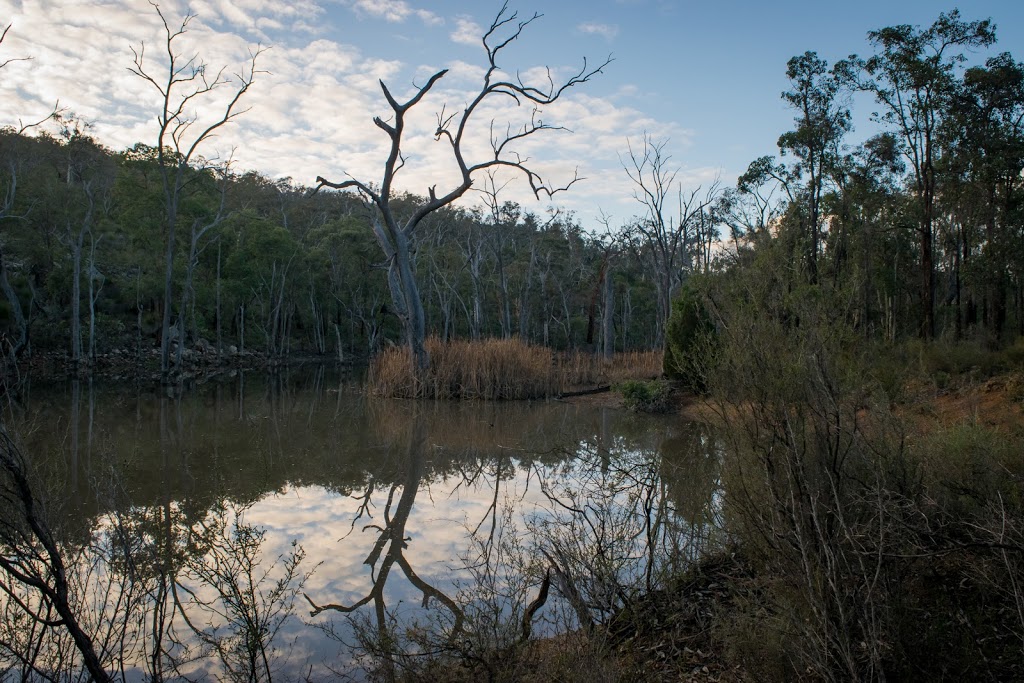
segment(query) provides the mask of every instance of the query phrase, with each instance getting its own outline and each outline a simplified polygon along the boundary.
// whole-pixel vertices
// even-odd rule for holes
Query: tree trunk
[[[614,352],[614,286],[610,264],[605,270],[604,287],[603,316],[603,354],[605,359],[612,359]]]
[[[73,264],[72,281],[71,321],[71,358],[72,368],[77,372],[82,353],[81,313],[80,309],[81,287],[81,260],[84,243],[85,230],[84,226],[79,230],[72,247],[72,260]]]
[[[934,278],[933,241],[931,211],[928,207],[919,232],[921,253],[920,276],[921,322],[920,334],[922,338],[931,339],[935,337],[935,327],[934,304],[935,297]]]
[[[90,230],[90,255],[88,267],[89,276],[88,280],[89,288],[88,298],[89,302],[89,330],[88,357],[90,363],[94,363],[96,358],[96,305],[98,298],[103,286],[103,282],[99,273],[96,267],[96,260],[95,253],[99,239],[92,239],[92,234]],[[101,279],[100,286],[96,286],[97,279]]]
[[[27,344],[28,326],[19,298],[9,281],[6,260],[0,247],[0,288],[9,302],[17,333],[17,338],[10,348],[10,358],[15,358],[23,351]]]
[[[168,210],[167,227],[168,231],[165,258],[164,288],[163,299],[163,311],[161,323],[161,376],[163,381],[168,381],[170,374],[170,345],[171,313],[173,293],[173,269],[175,238],[176,211]]]
[[[406,334],[407,342],[411,351],[415,370],[420,371],[425,370],[429,364],[429,358],[425,348],[425,318],[423,306],[414,274],[412,270],[408,240],[407,236],[400,230],[395,230],[395,261],[400,282],[406,316]]]
[[[216,335],[217,353],[218,362],[221,360],[223,352],[222,331],[221,294],[221,243],[218,239],[215,299]]]

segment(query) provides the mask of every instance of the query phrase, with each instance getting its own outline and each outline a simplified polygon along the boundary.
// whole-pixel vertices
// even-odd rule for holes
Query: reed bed
[[[404,347],[391,348],[376,357],[371,364],[369,384],[372,393],[383,396],[407,398],[470,399],[496,400],[541,398],[557,392],[552,351],[543,347],[531,345],[516,339],[489,339],[475,342],[459,340],[444,342],[432,337],[425,343],[430,359],[430,367],[417,378],[413,372],[410,351]]]
[[[662,351],[634,351],[616,354],[610,359],[606,359],[602,356],[580,351],[573,351],[561,355],[557,362],[558,383],[562,392],[604,385],[614,385],[630,379],[653,379],[662,375]]]
[[[529,344],[518,339],[489,339],[478,341],[459,340],[444,342],[434,337],[427,339],[426,348],[430,358],[430,367],[418,377],[413,373],[410,352],[406,347],[391,347],[371,361],[368,384],[370,392],[379,396],[402,398],[509,400],[543,398],[571,391],[613,384],[628,379],[658,377],[661,372],[661,352],[634,352],[619,354],[609,361],[585,352],[557,353],[545,347]]]

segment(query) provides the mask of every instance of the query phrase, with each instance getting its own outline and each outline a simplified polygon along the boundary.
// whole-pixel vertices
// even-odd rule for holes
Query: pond
[[[69,558],[81,617],[97,633],[107,668],[132,682],[153,676],[219,679],[255,670],[257,678],[328,680],[342,674],[355,680],[442,652],[455,653],[473,639],[476,647],[496,648],[524,636],[524,619],[533,638],[607,621],[631,597],[656,588],[663,576],[687,566],[716,538],[720,514],[719,454],[705,428],[674,417],[640,416],[605,406],[559,402],[421,402],[365,397],[357,378],[319,367],[274,374],[240,373],[195,387],[181,395],[82,381],[55,387],[34,387],[9,418],[46,497],[48,517]],[[40,654],[38,668],[49,671],[72,666],[64,644],[49,644],[51,663]],[[9,601],[3,643],[46,640],[15,625]],[[17,656],[0,648],[0,670],[16,676]],[[550,583],[550,596],[532,612],[530,605]]]

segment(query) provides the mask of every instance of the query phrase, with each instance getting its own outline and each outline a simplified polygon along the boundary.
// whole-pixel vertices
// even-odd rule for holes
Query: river
[[[32,388],[8,417],[30,461],[56,535],[80,564],[79,606],[96,632],[106,633],[107,664],[126,680],[142,680],[159,668],[165,676],[218,679],[249,666],[282,679],[326,680],[399,665],[478,637],[492,647],[518,635],[522,616],[546,574],[554,577],[552,595],[531,619],[537,637],[608,619],[628,596],[655,588],[662,577],[687,565],[715,540],[720,521],[719,454],[705,428],[676,418],[637,415],[605,406],[559,402],[424,402],[365,397],[357,377],[322,368],[304,368],[271,375],[248,371],[199,385],[181,394],[85,381]],[[264,627],[257,645],[239,636],[246,614],[256,614]],[[0,650],[0,671],[14,659]],[[178,605],[162,616],[156,605]]]

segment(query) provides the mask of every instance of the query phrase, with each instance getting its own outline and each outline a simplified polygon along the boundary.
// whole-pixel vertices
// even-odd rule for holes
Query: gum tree
[[[0,125],[0,225],[6,219],[25,217],[16,211],[19,178],[33,161],[25,150],[25,139],[26,133],[53,118],[62,110],[57,102],[53,109],[44,118],[26,124],[19,120],[17,127]],[[12,361],[28,348],[31,304],[23,308],[22,302],[9,278],[10,257],[5,253],[6,244],[0,243],[0,290],[8,301],[17,336],[8,342],[4,351]],[[32,57],[8,57],[0,60],[0,70],[17,62],[30,61]],[[12,25],[7,25],[0,33],[0,48],[8,35]]]
[[[473,186],[474,178],[482,172],[504,168],[525,177],[536,197],[551,196],[570,187],[580,179],[578,173],[565,185],[552,185],[529,164],[529,160],[515,151],[515,146],[541,132],[565,128],[544,122],[540,116],[540,108],[554,103],[570,88],[587,82],[611,62],[610,57],[594,68],[584,59],[582,67],[564,82],[556,84],[549,71],[547,82],[540,85],[527,84],[520,78],[508,78],[499,66],[499,59],[506,47],[518,40],[525,28],[542,15],[536,13],[524,21],[504,4],[482,38],[487,64],[480,89],[462,110],[449,114],[445,108],[437,115],[436,140],[447,142],[459,179],[452,188],[439,192],[436,185],[429,188],[426,200],[405,219],[400,218],[392,203],[396,199],[395,176],[406,164],[403,148],[407,116],[449,71],[444,69],[435,73],[404,102],[398,101],[384,82],[380,82],[382,92],[392,112],[390,118],[375,117],[372,122],[389,137],[390,147],[379,184],[352,177],[337,183],[318,176],[316,188],[355,189],[368,199],[374,208],[373,232],[386,260],[393,308],[402,322],[407,343],[417,370],[424,370],[430,363],[425,348],[425,317],[420,290],[413,267],[411,243],[417,227],[427,216],[459,199]],[[520,127],[490,125],[490,154],[478,160],[468,159],[469,128],[486,104],[504,97],[533,108],[529,121]]]
[[[868,32],[868,38],[878,52],[867,59],[852,56],[836,65],[836,74],[857,89],[873,94],[881,109],[875,117],[891,127],[898,136],[902,153],[908,162],[912,177],[912,189],[917,209],[917,235],[920,253],[919,259],[920,335],[927,338],[935,336],[934,226],[938,185],[938,162],[941,156],[940,127],[949,109],[957,81],[957,71],[966,59],[963,51],[995,43],[995,28],[990,20],[964,22],[957,10],[942,15],[927,29],[909,25],[899,25]]]
[[[231,78],[221,69],[214,73],[198,55],[186,56],[178,46],[195,15],[188,13],[177,28],[172,28],[157,4],[151,2],[164,28],[163,48],[165,52],[162,62],[154,67],[147,58],[144,43],[132,48],[133,64],[127,69],[154,88],[160,96],[161,108],[157,115],[157,137],[155,151],[163,190],[166,240],[163,305],[161,328],[161,373],[165,382],[170,378],[171,312],[175,298],[173,289],[176,230],[181,202],[194,175],[210,163],[200,157],[200,149],[224,126],[245,112],[240,106],[240,101],[252,85],[257,74],[256,61],[262,51],[261,47],[251,50],[248,66]],[[195,107],[202,101],[210,101],[223,88],[233,88],[233,92],[213,116],[200,119]],[[187,312],[182,309],[177,314],[183,317]],[[179,349],[185,340],[178,339]],[[180,364],[180,352],[175,362]],[[213,221],[220,222],[219,214]]]
[[[829,178],[840,158],[840,147],[843,135],[850,130],[850,112],[840,101],[840,83],[828,70],[828,64],[812,51],[790,59],[787,65],[787,75],[793,89],[782,93],[782,97],[797,113],[794,130],[784,134],[779,138],[778,145],[783,155],[789,154],[795,159],[790,173],[803,181],[797,196],[800,200],[799,219],[802,226],[808,280],[815,284],[818,279],[818,263],[823,227],[822,202]]]
[[[694,264],[695,245],[698,229],[719,194],[719,184],[717,180],[702,192],[702,186],[685,193],[677,179],[678,168],[670,166],[671,156],[666,152],[667,140],[656,140],[645,133],[640,150],[629,143],[627,158],[622,159],[622,165],[632,184],[634,198],[642,208],[642,213],[623,232],[622,238],[627,247],[641,260],[649,264],[657,291],[657,344],[663,343],[665,327],[671,312],[671,301]],[[675,214],[671,207],[675,201]]]

